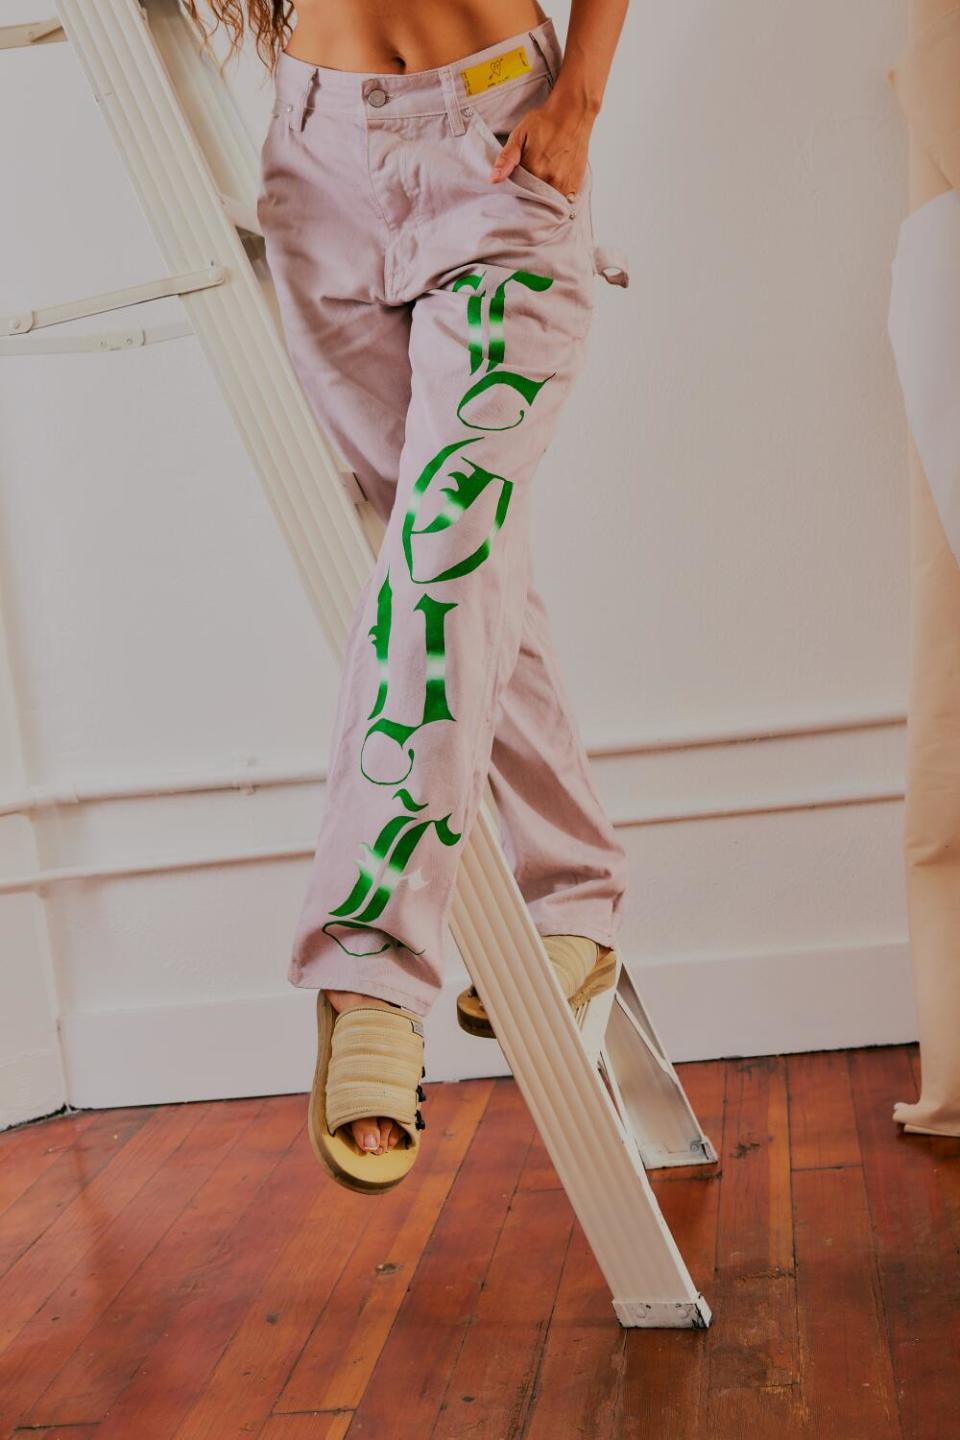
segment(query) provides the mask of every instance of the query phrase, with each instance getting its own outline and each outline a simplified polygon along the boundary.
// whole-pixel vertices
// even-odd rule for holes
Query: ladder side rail
[[[498,843],[486,813],[479,812],[470,848],[461,861],[461,880],[453,906],[453,933],[470,951],[472,976],[551,1158],[617,1304],[658,1303],[676,1307],[680,1324],[707,1323],[710,1311],[695,1286],[645,1175],[622,1129],[612,1100],[587,1054],[553,968],[541,962],[542,944],[511,873],[498,863]]]
[[[337,482],[337,463],[314,418],[237,232],[221,206],[203,200],[216,192],[211,171],[187,125],[136,0],[56,0],[61,20],[128,168],[143,210],[172,272],[189,271],[214,262],[225,266],[230,283],[216,289],[182,297],[188,316],[262,479],[282,530],[293,552],[322,626],[337,656],[342,656],[353,608],[370,569],[370,551],[354,509],[339,483],[317,485],[318,476]]]

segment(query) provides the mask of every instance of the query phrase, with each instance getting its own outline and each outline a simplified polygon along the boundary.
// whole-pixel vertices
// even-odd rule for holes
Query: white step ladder
[[[195,30],[174,0],[56,0],[57,18],[0,29],[0,48],[69,40],[125,163],[170,274],[133,288],[0,318],[0,354],[123,348],[196,334],[242,436],[330,644],[341,657],[351,615],[384,528],[315,420],[287,355],[255,210],[259,152],[212,59],[203,53]],[[506,1058],[611,1292],[616,1315],[623,1326],[704,1328],[711,1317],[656,1203],[644,1168],[705,1163],[717,1159],[621,961],[615,986],[575,1017],[565,999],[500,846],[496,813],[489,784],[461,862],[450,928],[492,1022]],[[107,313],[175,293],[182,297],[184,324],[130,326],[59,341],[51,328],[66,320]]]

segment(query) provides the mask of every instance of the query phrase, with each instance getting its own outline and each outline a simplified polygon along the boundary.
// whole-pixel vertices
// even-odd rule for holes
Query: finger
[[[490,178],[495,181],[504,178],[509,175],[521,159],[525,137],[524,132],[515,129],[507,138],[493,167]]]

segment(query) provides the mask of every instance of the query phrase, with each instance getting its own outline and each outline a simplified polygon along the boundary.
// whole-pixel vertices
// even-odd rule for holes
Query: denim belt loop
[[[440,66],[440,76],[445,108],[453,135],[461,135],[465,133],[466,128],[461,109],[457,78],[455,74],[456,67],[452,65]]]
[[[286,103],[284,107],[290,127],[301,131],[304,124],[306,108],[313,91],[313,83],[317,76],[317,67],[313,67],[307,76],[298,95],[294,101]]]
[[[555,83],[562,58],[558,46],[550,43],[550,36],[545,40],[537,33],[537,29],[531,29],[528,33],[529,37],[536,49],[542,57],[552,84]]]

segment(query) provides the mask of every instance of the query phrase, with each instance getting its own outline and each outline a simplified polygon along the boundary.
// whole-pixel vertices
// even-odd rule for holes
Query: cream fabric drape
[[[960,180],[960,7],[955,0],[912,0],[910,45],[889,76],[911,129],[910,217],[904,222],[894,273],[890,331],[912,431],[910,460],[912,616],[904,846],[909,916],[922,1063],[922,1093],[917,1103],[897,1102],[892,1117],[909,1131],[960,1135],[960,565],[955,548],[960,544],[960,330],[960,219],[958,215]],[[929,292],[939,268],[941,289],[939,311]]]

